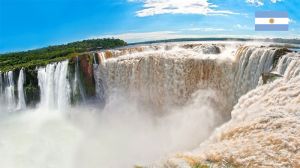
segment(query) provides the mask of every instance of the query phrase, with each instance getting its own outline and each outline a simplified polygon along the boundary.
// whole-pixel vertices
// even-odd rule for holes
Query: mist
[[[147,165],[175,153],[192,149],[198,146],[200,142],[207,138],[214,128],[219,122],[219,114],[213,106],[213,102],[217,100],[216,93],[212,90],[200,90],[192,96],[192,99],[185,106],[179,107],[172,106],[164,107],[165,111],[162,113],[143,105],[138,98],[133,98],[129,99],[125,93],[120,92],[112,94],[104,108],[100,110],[99,107],[90,105],[81,105],[64,111],[48,110],[42,107],[35,109],[3,115],[0,120],[0,167],[28,168],[53,167],[76,168],[87,167],[91,168],[106,167],[132,167],[136,165]]]

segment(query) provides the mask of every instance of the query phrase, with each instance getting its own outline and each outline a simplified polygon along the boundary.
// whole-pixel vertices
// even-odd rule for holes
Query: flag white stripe
[[[255,24],[267,24],[271,24],[271,23],[270,22],[270,20],[271,18],[260,18],[255,18]],[[274,21],[274,23],[272,23],[273,24],[287,24],[289,23],[289,19],[287,18],[272,18],[273,19]]]

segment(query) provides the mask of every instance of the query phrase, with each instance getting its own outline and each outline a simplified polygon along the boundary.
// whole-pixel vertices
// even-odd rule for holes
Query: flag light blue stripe
[[[288,31],[288,24],[256,24],[255,27],[255,31]]]
[[[280,11],[259,11],[255,12],[255,18],[288,18],[288,12]]]

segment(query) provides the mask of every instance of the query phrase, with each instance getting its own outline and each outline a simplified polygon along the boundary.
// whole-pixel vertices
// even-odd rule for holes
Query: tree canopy
[[[112,48],[124,46],[128,45],[125,41],[118,39],[112,39],[106,38],[108,39],[93,39],[74,42],[62,45],[51,46],[43,48],[38,49],[19,52],[14,52],[10,53],[0,54],[0,71],[3,72],[17,69],[35,66],[45,65],[51,62],[59,61],[73,57],[78,55],[81,53],[90,51],[95,50]]]

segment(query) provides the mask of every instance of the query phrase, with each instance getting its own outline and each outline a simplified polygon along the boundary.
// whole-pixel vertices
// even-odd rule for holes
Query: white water
[[[131,167],[136,164],[148,164],[170,153],[187,149],[192,149],[198,145],[199,141],[203,140],[207,137],[214,127],[215,115],[214,109],[210,106],[210,99],[216,99],[213,91],[202,91],[195,95],[195,99],[186,106],[180,109],[171,109],[162,116],[157,116],[153,114],[157,112],[140,105],[138,100],[128,100],[126,95],[119,94],[112,96],[109,102],[103,110],[96,109],[92,107],[78,107],[70,109],[71,113],[58,113],[53,110],[46,112],[42,107],[38,109],[29,111],[17,115],[1,116],[0,127],[0,132],[1,136],[0,143],[0,167],[13,168],[35,168],[46,167],[51,168],[62,167],[66,168],[87,167],[91,168],[106,167]]]
[[[220,97],[229,96],[232,89],[231,85],[233,80],[232,67],[232,59],[229,57],[234,57],[234,53],[230,52],[231,48],[225,49],[222,55],[207,54],[202,54],[202,49],[206,46],[197,46],[191,49],[186,49],[180,46],[169,46],[167,47],[159,45],[141,52],[134,53],[133,50],[129,50],[130,54],[119,56],[119,52],[111,52],[113,57],[116,55],[117,57],[101,61],[104,66],[100,71],[105,78],[106,83],[108,87],[107,92],[113,92],[116,88],[126,90],[132,97],[138,97],[146,103],[149,103],[157,107],[167,105],[165,104],[176,105],[182,105],[190,98],[191,94],[200,89],[206,89],[211,88],[217,91]],[[99,53],[99,60],[102,60],[103,53]],[[218,56],[220,60],[216,59]]]
[[[96,57],[97,55],[94,56],[93,70],[94,76],[95,81],[96,93],[97,98],[99,101],[104,103],[106,98],[107,98],[106,92],[107,88],[106,83],[106,77],[104,73],[103,74],[103,70],[105,67],[105,58],[103,54],[101,52],[98,57],[99,63],[100,64],[97,64]]]
[[[73,96],[75,95],[79,95],[80,97],[81,104],[82,103],[86,103],[86,97],[83,87],[82,81],[80,79],[80,70],[79,63],[79,59],[78,57],[76,58],[75,69],[74,80],[72,84],[72,92]]]
[[[235,88],[235,100],[237,101],[239,97],[240,97],[245,94],[250,90],[254,89],[257,86],[262,73],[271,71],[273,67],[273,64],[274,54],[276,50],[272,50],[267,48],[249,47],[241,47],[237,52],[238,62],[239,60],[238,67],[234,80],[236,81],[234,88]]]
[[[22,68],[19,73],[18,84],[18,103],[17,108],[18,110],[22,110],[26,108],[26,106],[24,94],[24,90],[23,86],[25,81],[24,71]]]
[[[0,98],[2,95],[2,89],[4,85],[3,82],[3,81],[2,77],[3,79],[2,74],[0,70]]]
[[[195,150],[191,152],[181,153],[165,162],[165,165],[183,167],[189,167],[197,163],[204,165],[215,167],[219,167],[224,166],[228,167],[232,166],[237,167],[273,167],[277,168],[288,167],[299,167],[300,163],[299,157],[300,131],[300,124],[299,120],[300,108],[300,55],[295,53],[289,53],[280,58],[276,67],[272,70],[284,76],[270,83],[256,88],[240,98],[238,103],[232,112],[232,119],[221,127],[216,130],[208,140],[203,143]]]
[[[3,112],[5,107],[4,105],[4,101],[5,99],[3,95],[4,80],[3,79],[2,75],[3,75],[1,71],[0,72],[0,112]]]
[[[5,97],[4,95],[5,102],[7,109],[6,107],[6,111],[10,111],[8,112],[14,111],[14,110],[16,106],[16,101],[14,92],[15,90],[14,86],[15,87],[13,79],[14,78],[13,73],[14,72],[10,71],[6,73],[5,72],[4,76],[6,80],[5,83],[6,81],[6,86],[4,90]]]
[[[0,112],[13,112],[17,110],[23,110],[27,107],[26,106],[23,87],[25,80],[25,75],[23,70],[24,69],[20,70],[17,84],[17,88],[15,87],[16,85],[14,81],[14,73],[11,71],[4,73],[5,74],[0,73]],[[17,89],[17,91],[18,95],[14,94],[16,89]]]
[[[298,76],[300,73],[300,66],[299,55],[291,53],[285,55],[279,60],[278,65],[276,69],[276,72],[283,75],[287,78],[290,79],[290,78]]]
[[[69,81],[68,66],[68,61],[52,64],[38,68],[38,80],[41,93],[41,101],[38,108],[28,110],[24,113],[0,116],[0,167],[11,168],[19,168],[61,167],[66,168],[97,167],[133,167],[133,165],[146,165],[176,152],[194,149],[207,138],[217,125],[229,119],[229,111],[240,96],[257,86],[262,72],[277,71],[284,75],[286,80],[288,80],[300,74],[298,57],[293,55],[284,56],[280,59],[277,68],[272,67],[274,50],[270,48],[245,47],[239,49],[235,46],[220,46],[221,54],[214,54],[217,48],[210,46],[197,46],[159,45],[150,47],[113,51],[109,54],[99,53],[99,64],[94,64],[94,77],[96,85],[97,98],[106,102],[104,109],[99,109],[97,105],[88,105],[70,106],[71,87],[78,86],[78,65],[75,69],[75,81]],[[263,107],[269,106],[280,102],[281,98],[273,99],[275,92],[272,87],[263,93],[272,92]],[[240,100],[240,103],[249,99],[255,103],[263,94],[253,91],[248,98]],[[236,107],[233,113],[233,118],[238,118],[248,106],[246,102],[240,109]],[[289,85],[288,81],[282,82],[282,86],[292,87],[294,90],[289,95],[297,94],[297,80],[293,80],[293,85]],[[15,84],[5,84],[5,88]],[[242,141],[237,149],[242,149]],[[5,75],[5,79],[9,79],[9,75]],[[23,79],[19,77],[18,84]],[[243,152],[238,154],[243,157]],[[252,147],[257,150],[263,149]],[[231,153],[229,149],[226,154]]]
[[[63,61],[65,62],[61,62],[47,65],[46,67],[38,69],[38,80],[41,93],[41,102],[40,106],[44,109],[47,110],[52,109],[62,111],[66,110],[69,106],[70,102],[70,93],[71,91],[69,81],[67,80],[68,68],[68,61]]]

